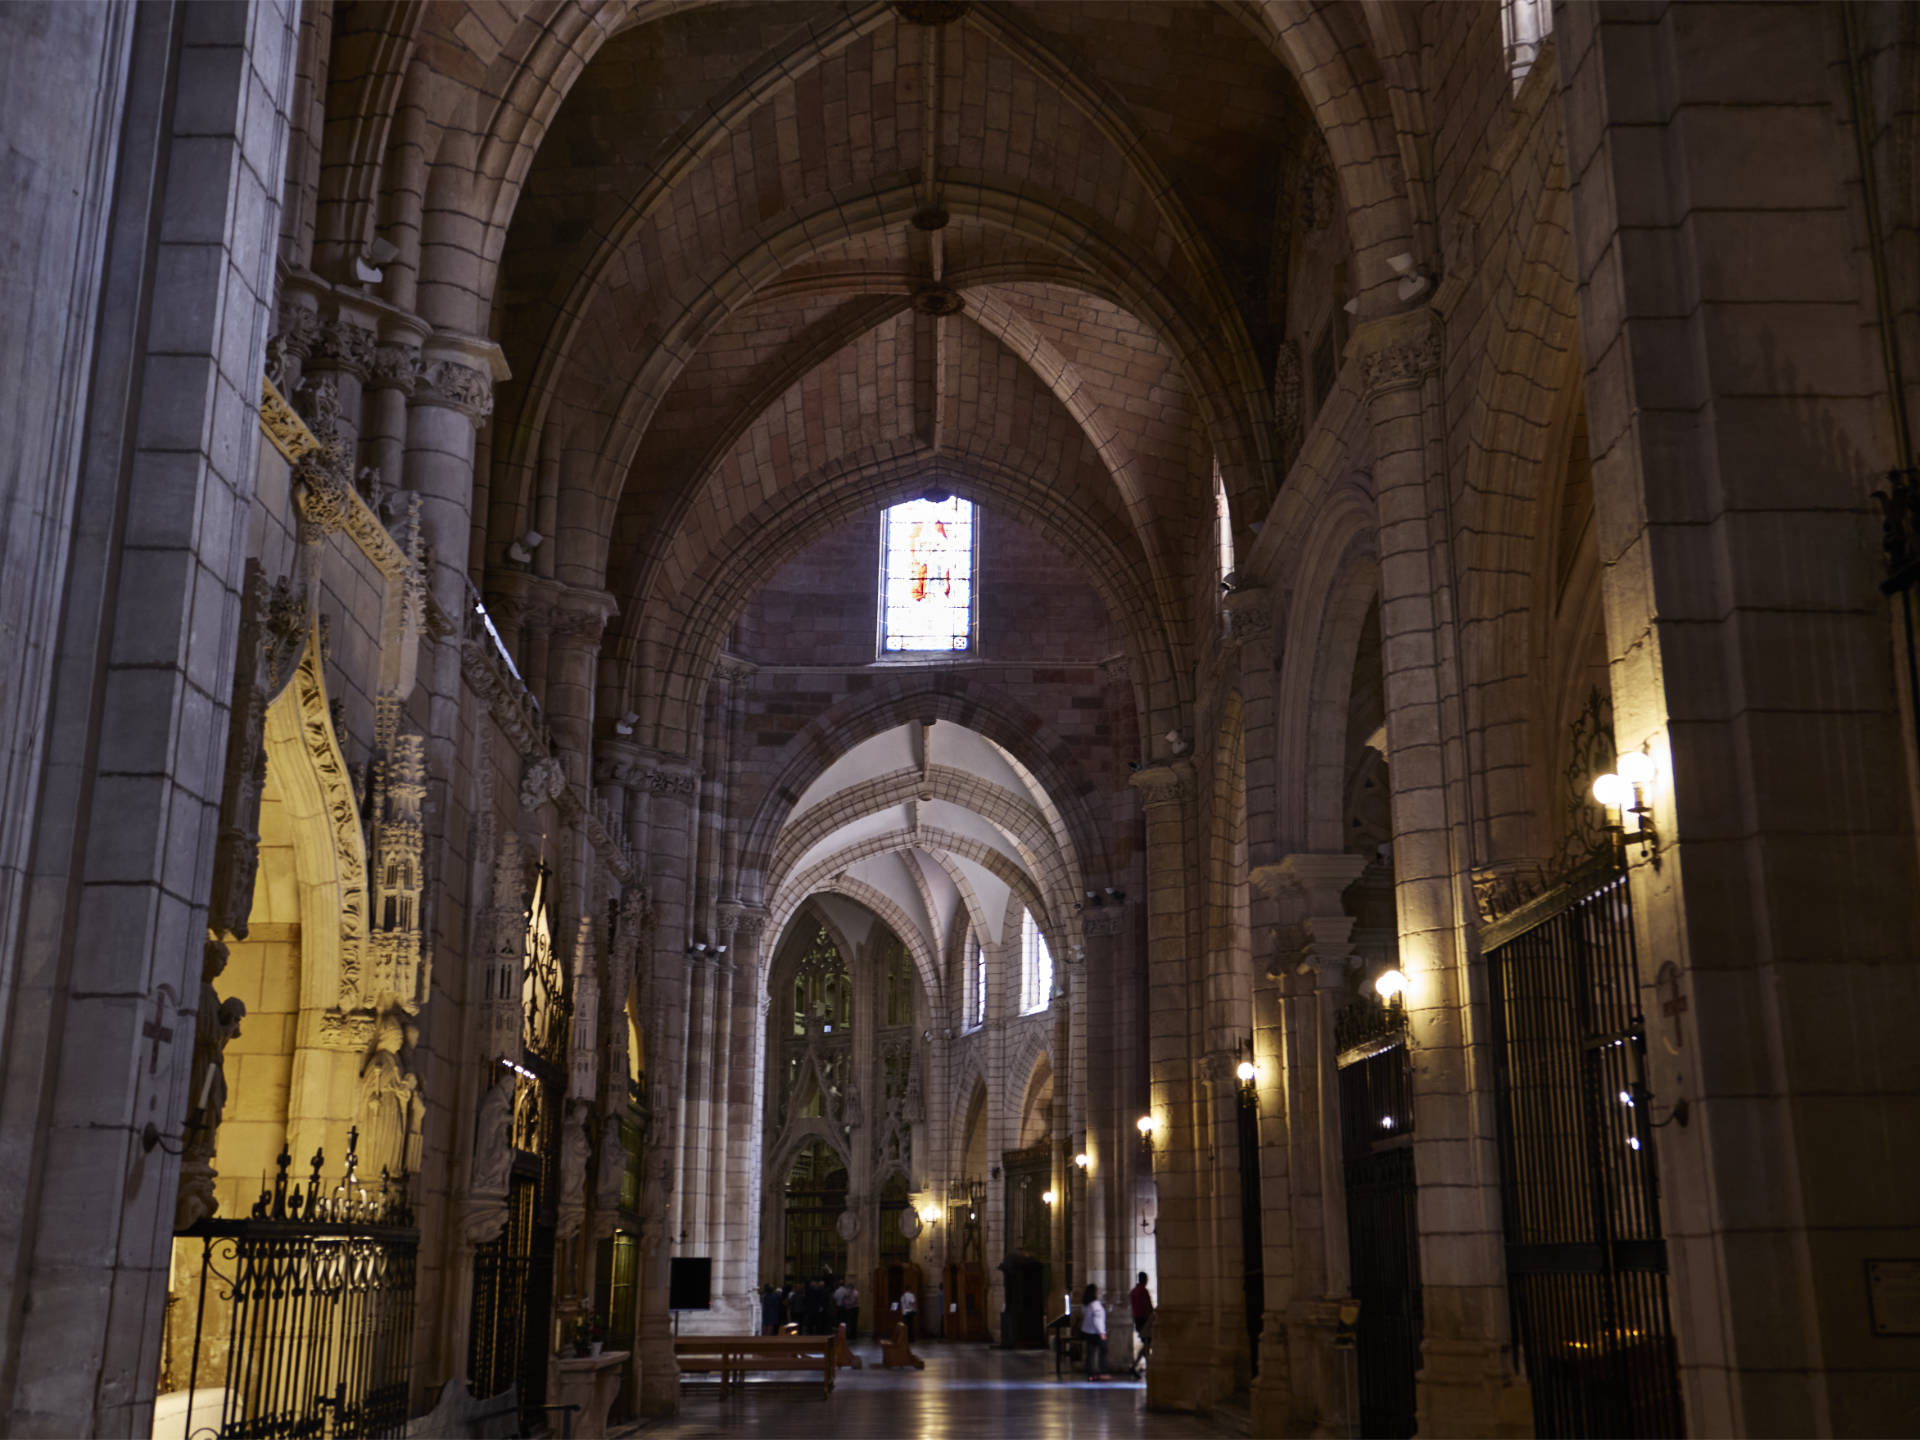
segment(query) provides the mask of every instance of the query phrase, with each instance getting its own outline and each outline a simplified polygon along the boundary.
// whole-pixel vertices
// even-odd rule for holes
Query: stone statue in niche
[[[476,1196],[505,1195],[513,1161],[511,1138],[513,1080],[504,1075],[497,1079],[480,1101],[469,1191]]]
[[[361,1065],[359,1107],[362,1120],[361,1167],[365,1174],[416,1174],[420,1166],[424,1104],[419,1092],[419,1081],[408,1064],[418,1031],[397,1007],[388,1008],[376,1016],[373,1035]]]
[[[571,1239],[579,1233],[585,1212],[585,1188],[592,1140],[585,1116],[586,1102],[573,1101],[568,1103],[561,1141],[560,1190],[556,1233],[560,1238]]]
[[[229,952],[226,944],[209,936],[203,950],[203,975],[196,1015],[192,1071],[193,1098],[189,1108],[176,1209],[176,1229],[182,1229],[217,1213],[215,1156],[217,1133],[228,1091],[224,1069],[224,1049],[238,1034],[247,1009],[237,996],[221,1001],[212,984],[225,970]]]
[[[848,1083],[841,1109],[842,1123],[850,1129],[858,1129],[864,1124],[864,1110],[857,1085]]]
[[[910,1066],[904,1105],[904,1118],[911,1125],[925,1122],[925,1106],[918,1066],[909,1062]]]

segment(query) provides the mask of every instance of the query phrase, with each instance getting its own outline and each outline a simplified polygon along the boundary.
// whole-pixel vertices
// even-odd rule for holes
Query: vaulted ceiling
[[[498,392],[490,495],[489,564],[530,524],[543,488],[558,496],[558,578],[611,591],[619,606],[600,712],[637,711],[648,743],[679,749],[728,627],[761,580],[840,520],[939,485],[1016,516],[1082,564],[1123,634],[1149,713],[1172,714],[1190,697],[1194,598],[1216,462],[1245,516],[1262,513],[1275,485],[1269,377],[1285,282],[1272,274],[1280,159],[1310,122],[1293,79],[1234,9],[1197,4],[1047,4],[918,5],[722,4],[643,10],[597,48],[570,86],[528,167],[501,256],[492,322],[515,378]]]

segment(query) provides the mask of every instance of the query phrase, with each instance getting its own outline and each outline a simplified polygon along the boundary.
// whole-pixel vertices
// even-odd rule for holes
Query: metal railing
[[[404,1177],[371,1187],[357,1177],[357,1131],[351,1133],[344,1175],[331,1187],[322,1178],[324,1155],[316,1151],[308,1180],[289,1179],[290,1155],[280,1153],[277,1176],[245,1219],[206,1219],[180,1234],[201,1240],[188,1385],[187,1433],[193,1437],[400,1436],[407,1425],[418,1239]],[[193,1426],[193,1395],[219,1388],[217,1426]]]
[[[1644,1030],[1628,883],[1625,872],[1612,865],[1581,874],[1490,927],[1486,935],[1509,1286],[1514,1332],[1531,1383],[1537,1433],[1561,1436],[1675,1436],[1684,1430],[1667,1296],[1667,1260],[1657,1204],[1657,1181],[1644,1074]]]

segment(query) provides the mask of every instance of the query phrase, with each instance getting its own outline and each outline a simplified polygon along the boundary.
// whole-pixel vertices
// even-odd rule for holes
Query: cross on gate
[[[164,1024],[164,1010],[168,996],[163,988],[162,992],[156,995],[156,1010],[154,1018],[144,1023],[142,1032],[143,1036],[152,1040],[149,1069],[150,1073],[156,1073],[159,1049],[162,1043],[170,1043],[174,1035],[173,1028]]]

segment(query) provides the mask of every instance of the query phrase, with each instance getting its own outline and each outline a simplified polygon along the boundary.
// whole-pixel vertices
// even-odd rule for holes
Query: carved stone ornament
[[[842,1240],[850,1244],[857,1238],[861,1229],[862,1219],[859,1209],[851,1203],[837,1216],[836,1229]]]
[[[1417,384],[1438,370],[1440,361],[1438,335],[1429,331],[1423,334],[1407,337],[1362,353],[1360,360],[1365,391],[1369,395],[1384,390]]]
[[[557,1211],[556,1235],[562,1239],[571,1239],[579,1234],[586,1208],[586,1182],[591,1149],[591,1136],[586,1120],[587,1104],[583,1100],[568,1101],[561,1139],[560,1190]]]
[[[176,1229],[183,1229],[217,1213],[215,1146],[228,1092],[223,1055],[228,1044],[240,1035],[247,1008],[239,997],[219,998],[212,983],[225,971],[229,947],[210,934],[203,948],[203,968],[194,1028],[190,1107],[185,1128],[175,1221]]]
[[[384,1172],[395,1176],[417,1174],[420,1169],[425,1108],[418,1077],[412,1067],[412,1054],[419,1032],[403,1009],[389,1006],[376,1016],[360,1073],[358,1107],[361,1130],[360,1157],[369,1175]]]
[[[317,447],[319,442],[299,415],[283,396],[272,376],[263,377],[260,407],[260,426],[268,440],[290,464],[296,464],[306,454]]]
[[[1081,922],[1083,934],[1089,937],[1118,935],[1124,932],[1127,913],[1124,906],[1105,906],[1100,909],[1083,912]]]
[[[1323,231],[1331,225],[1337,213],[1338,199],[1338,180],[1330,152],[1323,137],[1316,128],[1313,133],[1301,173],[1300,188],[1300,211],[1303,230],[1309,233]]]
[[[372,370],[378,339],[374,330],[345,317],[336,317],[320,326],[317,344],[313,347],[312,362],[313,366],[341,369],[363,379]]]
[[[550,756],[530,763],[525,769],[519,795],[521,810],[526,811],[536,810],[549,801],[558,797],[567,785],[564,767],[556,757]]]
[[[436,403],[463,413],[477,426],[493,412],[492,382],[489,374],[473,366],[450,360],[434,362],[425,372],[422,387],[415,397],[427,403]]]
[[[497,1237],[507,1219],[507,1196],[513,1161],[512,1135],[512,1105],[514,1085],[511,1075],[503,1072],[479,1101],[469,1183],[461,1208],[462,1233],[469,1244],[479,1244]]]
[[[1145,803],[1150,806],[1179,803],[1191,790],[1191,762],[1178,762],[1145,766],[1132,774],[1129,781],[1130,785],[1142,791]]]
[[[278,332],[275,338],[287,352],[304,359],[312,354],[320,333],[320,321],[316,311],[289,294],[281,297],[277,313]]]
[[[1278,347],[1275,364],[1274,395],[1275,416],[1284,467],[1289,467],[1299,450],[1305,432],[1304,381],[1297,342],[1284,340]]]
[[[421,376],[422,364],[419,350],[412,346],[400,344],[383,344],[376,347],[368,377],[369,383],[377,388],[401,390],[404,394],[411,395]]]
[[[340,405],[336,381],[329,377],[304,385],[301,392],[309,428],[317,443],[295,462],[293,471],[294,493],[301,512],[303,534],[328,536],[345,527],[356,496],[352,457],[339,428]]]

